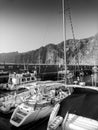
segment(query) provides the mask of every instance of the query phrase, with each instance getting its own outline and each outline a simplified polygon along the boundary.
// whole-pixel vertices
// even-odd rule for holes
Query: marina
[[[60,102],[70,94],[67,89],[65,91],[64,88],[65,88],[63,84],[62,83],[58,83],[50,81],[46,82],[42,82],[40,81],[37,85],[24,91],[25,90],[18,90],[16,94],[13,90],[13,92],[11,92],[11,96],[9,93],[5,93],[6,95],[6,100],[3,101],[2,95],[1,100],[1,106],[0,108],[1,122],[0,126],[2,127],[4,126],[2,126],[4,122],[1,121],[5,120],[5,122],[9,122],[9,127],[12,124],[18,127],[21,125],[21,122],[18,126],[18,124],[14,122],[16,122],[16,118],[17,118],[17,121],[21,119],[26,116],[27,120],[26,118],[27,121],[26,121],[23,119],[26,124],[26,125],[31,123],[31,124],[38,121],[38,123],[40,119],[42,120],[46,120],[43,118],[46,118],[47,119],[52,110],[55,103]],[[12,109],[10,108],[14,108],[15,110],[11,111]],[[36,108],[36,111],[34,113],[34,108]],[[58,93],[56,96],[53,94]],[[15,113],[17,113],[16,116],[16,117],[15,117]],[[59,90],[60,88],[60,93],[59,94]],[[2,107],[5,105],[5,108]],[[62,92],[61,90],[62,88],[63,90]],[[28,113],[28,118],[27,116]],[[44,92],[45,90],[45,94]],[[42,110],[41,108],[42,106]],[[7,120],[6,118],[7,116]],[[13,119],[15,118],[15,120]],[[10,129],[10,127],[8,128]],[[64,91],[66,92],[63,92]],[[36,104],[36,107],[35,106]],[[15,108],[16,106],[16,109]]]
[[[1,50],[4,53],[0,53],[0,130],[98,130],[98,60],[97,56],[98,52],[98,33],[94,34],[94,27],[96,31],[95,21],[93,23],[93,27],[90,21],[95,18],[96,10],[94,6],[98,5],[98,2],[90,0],[89,4],[84,1],[84,0],[79,3],[78,0],[76,3],[71,0],[52,0],[32,1],[28,0],[20,1],[13,0],[5,1],[2,6],[0,13],[0,17],[2,17],[2,20],[0,26],[2,22],[2,35],[1,39],[2,43]],[[7,45],[5,49],[2,44]],[[88,14],[88,9],[92,13]],[[92,6],[95,10],[91,10]],[[71,28],[71,32],[67,29]],[[74,17],[72,20],[72,14]],[[68,17],[69,21],[66,21]],[[84,36],[80,35],[82,30],[82,35]],[[93,12],[95,14],[92,16]],[[4,21],[5,17],[7,19]]]
[[[60,103],[60,107],[58,115],[62,116],[64,118],[65,115],[68,110],[70,113],[74,113],[74,114],[83,116],[84,118],[84,116],[88,118],[89,117],[91,119],[96,120],[98,119],[97,115],[98,111],[97,107],[98,105],[97,101],[98,97],[98,93],[97,93],[94,91],[89,91],[89,89],[83,92],[80,91],[80,89],[79,89],[80,93],[75,92],[66,99],[65,99]],[[49,117],[42,119],[36,122],[35,121],[35,125],[31,123],[30,123],[24,127],[16,128],[11,126],[9,122],[9,120],[11,116],[12,115],[4,115],[0,114],[0,129],[3,130],[10,130],[17,129],[15,130],[20,129],[18,130],[23,129],[23,130],[27,129],[30,130],[37,129],[37,130],[41,129],[45,130],[47,129],[47,125],[49,118]],[[61,130],[61,128],[57,128],[60,130]],[[6,126],[5,124],[6,122]]]

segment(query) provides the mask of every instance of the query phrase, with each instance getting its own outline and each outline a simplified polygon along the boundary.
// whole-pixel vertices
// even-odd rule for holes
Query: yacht
[[[36,80],[36,77],[34,73],[25,72],[27,73],[17,74],[18,73],[9,74],[8,79],[6,83],[1,83],[0,85],[0,89],[7,90],[17,90],[21,88],[23,88],[28,84],[32,84],[30,83],[36,82],[37,78]],[[6,77],[1,77],[4,78]]]
[[[14,111],[11,117],[10,122],[13,125],[17,127],[19,127],[23,125],[25,125],[31,122],[33,123],[33,122],[45,117],[49,116],[52,111],[54,106],[59,102],[60,102],[65,98],[67,97],[69,93],[67,88],[66,91],[64,91],[60,89],[60,90],[56,95],[56,91],[53,87],[53,89],[49,90],[45,93],[43,94],[40,92],[38,92],[38,94],[28,99],[27,100],[26,102],[22,103],[22,104],[17,106],[17,107]]]
[[[33,121],[35,121],[41,118],[43,118],[49,115],[52,110],[53,107],[50,103],[50,101],[43,100],[38,103],[37,104],[35,100],[33,101],[28,101],[22,104],[17,107],[12,115],[11,120],[10,118],[10,123],[15,126],[18,127],[22,125],[28,124],[29,123]]]

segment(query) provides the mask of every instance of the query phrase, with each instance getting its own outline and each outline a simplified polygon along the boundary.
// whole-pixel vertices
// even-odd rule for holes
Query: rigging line
[[[69,18],[71,26],[72,33],[74,42],[75,42],[75,35],[73,26],[72,19],[71,10],[69,0],[67,0],[67,4],[68,8],[67,8],[69,16]]]
[[[79,59],[78,55],[79,49],[77,45],[76,43],[75,45],[76,39],[75,41],[75,36],[73,24],[72,19],[71,11],[70,4],[69,0],[67,0],[67,4],[68,8],[67,10],[68,10],[69,19],[71,27],[73,39],[74,41],[76,52],[75,60],[75,64],[77,64],[78,65],[78,69],[79,71]]]

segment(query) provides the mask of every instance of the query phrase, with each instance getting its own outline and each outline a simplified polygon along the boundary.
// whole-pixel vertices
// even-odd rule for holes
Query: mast
[[[64,65],[65,73],[64,71],[65,75],[64,73],[65,85],[67,83],[66,76],[67,72],[67,68],[66,55],[66,28],[65,21],[66,23],[65,12],[65,0],[62,0],[62,4],[63,18],[63,33],[64,47]]]
[[[39,76],[40,74],[40,59],[41,61],[40,57],[41,59],[40,54],[41,52],[39,47]]]

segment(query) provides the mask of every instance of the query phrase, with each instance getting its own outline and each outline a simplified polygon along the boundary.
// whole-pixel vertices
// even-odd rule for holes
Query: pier
[[[31,71],[29,72],[33,72],[35,71],[38,78],[40,77],[43,80],[56,80],[61,77],[60,76],[59,74],[58,76],[58,71],[60,71],[64,70],[64,65],[52,64],[33,64],[29,63],[31,64],[17,63],[0,63],[0,71],[3,72],[1,71],[6,71],[10,73],[17,72],[15,73],[20,73],[25,71],[26,70]],[[75,76],[77,77],[81,71],[83,71],[85,76],[93,74],[92,73],[92,71],[93,65],[67,65],[67,70],[71,70],[69,71],[75,74],[73,75],[77,75]]]
[[[64,66],[65,65],[51,64],[34,64],[30,63],[26,64],[22,63],[0,63],[0,70],[7,71],[11,71],[20,70],[20,71],[24,69],[25,68],[29,70],[33,70],[36,69],[39,71],[37,72],[42,72],[43,71],[44,72],[48,70],[46,69],[50,70],[51,68],[51,72],[54,71],[52,72],[57,72],[57,71],[62,69]],[[95,65],[67,65],[67,69],[74,71],[81,70],[81,69],[87,71],[85,70],[89,71],[87,70],[91,71],[93,66]]]

